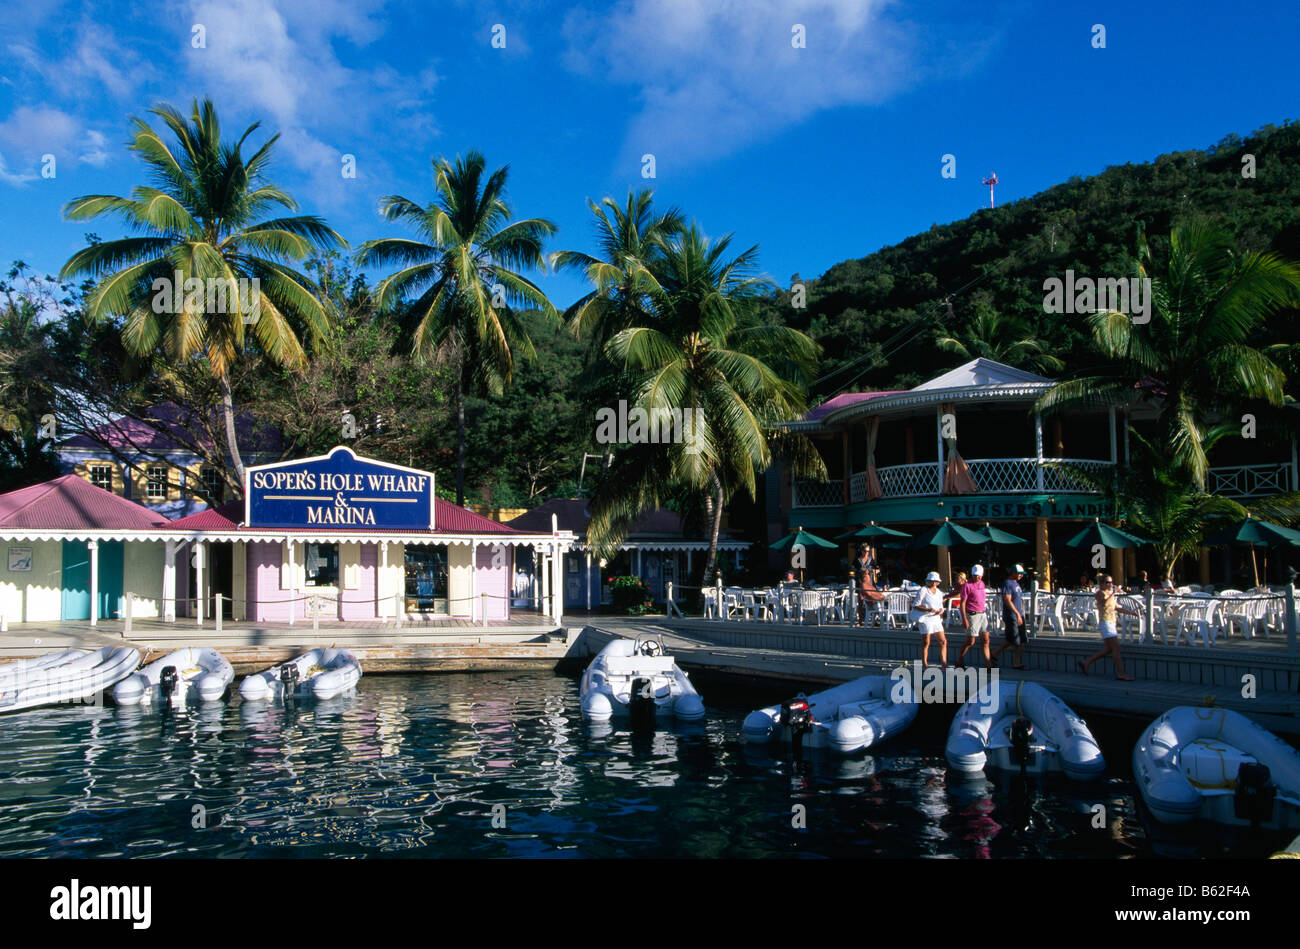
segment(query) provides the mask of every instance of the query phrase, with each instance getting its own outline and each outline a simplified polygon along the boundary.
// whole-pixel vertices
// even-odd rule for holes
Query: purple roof
[[[559,529],[572,531],[576,535],[585,536],[590,518],[587,509],[588,501],[584,499],[552,499],[508,522],[511,527],[531,532],[549,533],[551,529],[551,515],[556,515]],[[679,514],[668,509],[661,508],[649,512],[636,521],[629,531],[628,538],[651,536],[684,537],[683,521]]]
[[[146,420],[122,416],[98,427],[94,431],[113,449],[127,454],[138,449],[159,452],[192,450],[189,446],[196,443],[209,451],[213,449],[202,428],[200,414],[194,410],[166,401],[146,411]],[[245,412],[236,417],[236,427],[241,451],[262,452],[278,452],[282,443],[279,433],[267,426],[260,426]],[[62,447],[100,449],[104,447],[99,440],[84,434],[70,437],[62,443]],[[219,433],[224,431],[224,423],[217,417],[213,425]]]
[[[837,395],[811,410],[804,417],[803,421],[815,421],[835,410],[849,405],[887,396],[898,394],[907,390],[894,390],[890,391],[848,393]]]
[[[77,475],[66,475],[54,480],[0,495],[0,528],[22,528],[40,530],[81,529],[121,529],[144,530],[162,528],[170,523],[168,518],[141,505],[93,485]]]

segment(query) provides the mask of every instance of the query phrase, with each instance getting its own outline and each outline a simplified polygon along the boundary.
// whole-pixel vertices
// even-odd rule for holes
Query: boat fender
[[[176,691],[179,680],[178,672],[175,666],[168,666],[163,668],[160,674],[159,684],[161,695],[165,698],[169,697]]]
[[[1034,726],[1030,719],[1023,717],[1017,717],[1011,724],[1010,734],[1012,757],[1013,761],[1024,769],[1028,763],[1030,756],[1030,747],[1034,734]]]
[[[1235,815],[1238,819],[1250,821],[1252,825],[1272,819],[1276,788],[1271,782],[1271,772],[1267,766],[1259,763],[1243,762],[1238,770],[1234,795],[1234,805]]]
[[[629,709],[633,725],[643,727],[647,724],[647,718],[651,724],[655,713],[655,695],[652,678],[647,677],[634,677],[632,681],[629,705]]]
[[[299,679],[299,671],[297,665],[292,662],[283,664],[280,668],[280,679],[284,695],[287,699],[295,695]]]
[[[780,717],[780,724],[789,729],[793,750],[796,757],[801,753],[804,734],[812,728],[813,722],[813,715],[806,697],[802,695],[782,703]]]

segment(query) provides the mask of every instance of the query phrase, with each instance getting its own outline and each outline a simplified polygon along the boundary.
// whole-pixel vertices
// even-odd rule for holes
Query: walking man
[[[991,662],[996,663],[1002,653],[1008,648],[1014,648],[1014,661],[1013,668],[1019,670],[1028,668],[1022,664],[1022,651],[1027,642],[1026,624],[1022,591],[1019,581],[1024,573],[1023,565],[1016,563],[1011,569],[1001,589],[1005,642],[991,655]]]
[[[957,665],[964,668],[964,657],[976,640],[980,641],[986,668],[991,670],[992,666],[988,633],[988,624],[986,596],[982,565],[977,564],[972,567],[970,580],[959,587],[958,591],[960,612],[963,626],[967,631],[966,641],[959,654]]]

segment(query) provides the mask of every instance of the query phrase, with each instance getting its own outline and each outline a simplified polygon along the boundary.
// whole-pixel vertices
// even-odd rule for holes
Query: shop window
[[[306,587],[337,587],[339,580],[339,548],[337,544],[329,544],[307,543],[306,548],[305,572],[306,576]]]
[[[111,492],[112,490],[112,467],[108,465],[91,465],[89,468],[90,480],[91,484],[95,486]]]
[[[428,612],[447,613],[448,580],[446,547],[407,545],[405,549],[405,585],[406,609],[410,612]]]
[[[168,470],[166,465],[151,465],[146,468],[146,500],[166,500],[168,496]]]

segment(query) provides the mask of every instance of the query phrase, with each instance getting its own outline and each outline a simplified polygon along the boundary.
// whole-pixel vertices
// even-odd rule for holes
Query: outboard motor
[[[160,674],[159,684],[161,695],[164,700],[169,700],[176,691],[179,683],[179,677],[176,666],[164,666]]]
[[[299,670],[295,663],[291,662],[282,665],[279,670],[280,676],[279,676],[282,687],[283,695],[286,700],[295,697],[297,688],[299,681]]]
[[[633,677],[630,694],[629,711],[633,728],[647,729],[653,729],[656,710],[655,701],[655,695],[652,677]]]
[[[1271,772],[1267,766],[1259,763],[1243,762],[1239,767],[1234,795],[1234,807],[1235,815],[1238,819],[1250,821],[1252,827],[1272,819],[1277,788],[1271,783]]]
[[[804,736],[811,728],[814,721],[810,706],[805,696],[801,695],[783,703],[780,712],[780,724],[789,729],[793,753],[796,758],[801,757]]]
[[[1023,717],[1018,717],[1012,722],[1010,730],[1011,750],[1012,761],[1020,765],[1022,774],[1026,769],[1032,754],[1030,749],[1034,735],[1034,727],[1031,720]]]

